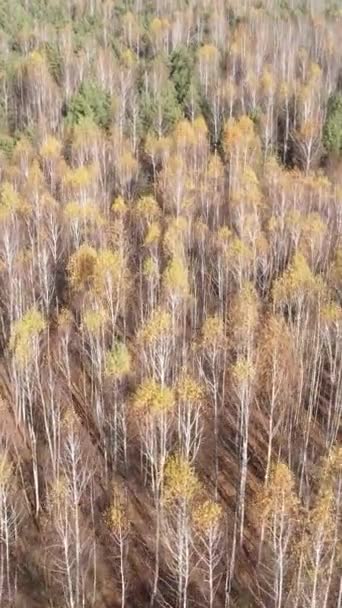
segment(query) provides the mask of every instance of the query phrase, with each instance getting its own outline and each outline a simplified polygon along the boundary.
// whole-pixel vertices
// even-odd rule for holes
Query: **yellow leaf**
[[[190,502],[197,496],[201,489],[201,485],[192,466],[180,455],[176,455],[169,458],[165,466],[165,490],[164,499],[166,503],[171,505],[176,501],[180,499]]]
[[[171,411],[175,403],[175,398],[173,389],[161,385],[153,380],[146,380],[137,388],[133,402],[133,406],[136,410],[140,410],[148,414],[156,414]]]

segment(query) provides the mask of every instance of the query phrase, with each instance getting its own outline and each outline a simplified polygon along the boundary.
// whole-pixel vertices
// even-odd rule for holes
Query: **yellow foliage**
[[[45,64],[45,56],[40,52],[36,50],[33,50],[27,57],[25,61],[25,65],[28,67],[37,68],[42,68]]]
[[[326,457],[323,459],[317,475],[318,491],[315,502],[309,512],[309,518],[308,522],[312,537],[314,538],[317,532],[321,536],[323,530],[324,540],[326,543],[330,543],[335,533],[336,519],[336,513],[339,509],[338,500],[338,486],[342,468],[342,448],[339,446],[331,449]]]
[[[331,280],[333,284],[341,285],[342,283],[342,247],[338,247],[336,253],[335,259],[331,266],[329,274],[330,276],[330,280]]]
[[[62,427],[65,432],[68,433],[71,431],[74,431],[78,424],[78,420],[77,415],[71,404],[68,404],[68,405],[64,412],[63,411],[62,423]]]
[[[87,118],[83,118],[79,124],[73,126],[73,134],[72,147],[74,151],[85,146],[90,146],[100,140],[101,133],[98,127],[95,122],[91,119]]]
[[[67,203],[64,209],[64,214],[66,218],[72,221],[81,220],[85,222],[88,221],[92,222],[99,227],[103,226],[106,223],[98,208],[95,204],[89,202],[81,205],[77,202],[72,201],[72,202]]]
[[[122,152],[122,154],[118,157],[117,162],[118,168],[119,170],[128,174],[129,179],[131,179],[133,175],[137,172],[138,168],[138,162],[134,156],[131,151],[127,150]]]
[[[161,228],[158,222],[153,222],[149,225],[147,233],[144,240],[144,245],[146,246],[150,246],[159,242],[161,234]]]
[[[277,216],[271,216],[268,222],[267,228],[270,233],[275,232],[279,229],[281,225],[281,221],[279,217]]]
[[[179,500],[184,500],[187,502],[192,502],[199,493],[201,489],[201,485],[193,468],[183,457],[177,454],[168,459],[165,466],[165,476],[164,499],[167,504],[171,504]]]
[[[184,374],[180,379],[176,387],[178,399],[182,401],[191,403],[196,404],[200,404],[203,398],[203,390],[200,384],[194,379],[190,375]]]
[[[40,154],[43,158],[50,159],[54,159],[59,157],[61,152],[62,146],[61,142],[52,136],[48,136],[43,143],[40,149]]]
[[[136,18],[134,14],[130,11],[128,11],[123,15],[122,19],[123,25],[126,26],[134,28],[137,24]]]
[[[285,220],[286,226],[290,228],[291,229],[295,229],[302,225],[302,216],[299,210],[295,209],[287,213],[286,216]]]
[[[313,193],[317,193],[317,191],[322,192],[327,195],[330,193],[332,185],[328,177],[319,170],[316,174],[302,175],[302,179],[304,184],[310,188]],[[337,187],[337,195],[341,194],[341,189]]]
[[[329,450],[328,454],[323,460],[320,467],[319,476],[320,488],[323,492],[325,491],[334,485],[334,481],[338,480],[342,470],[342,447],[339,445],[333,447]]]
[[[4,455],[0,455],[0,487],[6,487],[9,483],[11,479],[12,473],[12,469],[13,471],[12,465],[8,458],[6,454],[2,454]]]
[[[218,229],[217,234],[216,242],[226,251],[228,246],[233,234],[231,230],[228,226],[223,226]]]
[[[106,249],[102,249],[97,252],[93,247],[83,244],[71,257],[68,267],[69,279],[72,287],[77,291],[88,288],[94,287],[95,291],[101,295],[105,292],[108,280],[113,283],[114,287],[118,287],[125,277],[126,273],[126,266],[125,261],[121,252]]]
[[[187,120],[185,119],[178,122],[175,128],[174,133],[174,137],[176,145],[192,145],[195,140],[195,133],[194,126]]]
[[[127,511],[116,494],[114,492],[112,502],[106,514],[106,521],[107,525],[112,533],[116,535],[127,534],[129,527],[129,521],[127,515]]]
[[[233,155],[242,144],[246,149],[252,149],[256,144],[256,135],[253,121],[249,117],[244,115],[240,119],[230,118],[226,124],[224,130],[224,138],[223,140],[225,152]]]
[[[290,92],[290,90],[289,83],[288,83],[285,81],[284,81],[280,84],[279,91],[279,95],[280,99],[284,99],[287,100],[289,96]]]
[[[26,78],[30,86],[42,86],[43,82],[45,83],[51,84],[51,76],[50,76],[46,59],[45,53],[35,50],[29,54],[25,56],[19,65],[18,70],[20,76]]]
[[[233,319],[234,327],[237,331],[255,329],[258,322],[259,310],[259,306],[258,297],[254,287],[250,282],[246,282],[238,293],[235,298],[232,315]]]
[[[273,93],[274,87],[274,81],[272,76],[268,69],[264,69],[261,79],[261,86],[266,95],[270,95]]]
[[[196,117],[193,123],[193,127],[194,135],[196,142],[196,143],[200,142],[207,137],[208,131],[207,123],[202,115]]]
[[[243,358],[239,358],[233,366],[232,371],[235,381],[240,382],[250,381],[253,380],[255,373],[255,368],[247,359]]]
[[[238,188],[232,197],[232,202],[242,204],[251,203],[256,206],[260,204],[262,197],[258,179],[254,171],[250,167],[246,167],[241,177]]]
[[[118,287],[122,281],[126,272],[125,260],[120,252],[107,249],[101,249],[98,253],[95,266],[94,281],[94,288],[99,294],[103,294],[105,290],[108,279],[114,284],[114,287]]]
[[[266,341],[266,345],[271,354],[278,350],[282,343],[290,339],[290,334],[288,328],[284,319],[282,316],[271,316],[268,321],[265,336]]]
[[[89,334],[97,334],[101,331],[105,324],[107,320],[107,315],[106,311],[102,308],[96,310],[92,309],[86,310],[83,314],[83,327],[87,330]]]
[[[320,67],[317,63],[312,63],[310,64],[309,73],[309,79],[312,85],[313,84],[317,84],[321,76],[322,71]]]
[[[223,177],[224,175],[224,166],[218,154],[214,154],[210,156],[208,167],[208,177],[209,177],[216,180]]]
[[[137,389],[133,401],[133,405],[136,410],[141,410],[145,413],[150,414],[166,413],[171,411],[175,403],[175,399],[174,390],[168,387],[163,386],[153,380],[149,379],[144,381]]]
[[[114,201],[112,205],[112,211],[117,214],[121,216],[126,214],[128,210],[127,204],[125,202],[123,198],[124,197],[118,196]]]
[[[222,507],[214,501],[210,500],[206,500],[196,507],[192,516],[195,527],[200,532],[207,534],[212,530],[219,524],[222,517]]]
[[[187,297],[189,292],[188,275],[188,271],[186,266],[183,262],[181,258],[174,256],[169,263],[165,271],[164,276],[164,286],[171,294],[176,295],[183,298]]]
[[[208,63],[213,63],[217,61],[218,59],[218,54],[219,56],[218,50],[214,45],[210,44],[204,44],[198,51],[198,55],[199,59]]]
[[[303,85],[300,89],[299,94],[299,98],[302,103],[304,103],[310,99],[311,91],[310,87],[307,85]]]
[[[44,186],[44,177],[39,165],[38,160],[35,159],[30,166],[29,171],[27,182],[30,184],[30,188],[38,190]]]
[[[162,156],[166,154],[170,149],[171,141],[169,137],[163,137],[157,138],[150,134],[148,134],[146,140],[145,145],[145,149],[148,154],[153,157],[156,156]]]
[[[273,515],[284,512],[284,514],[296,516],[299,506],[299,502],[295,490],[295,482],[293,474],[289,469],[286,464],[279,462],[272,468],[269,484],[262,490],[257,502],[257,506],[260,510],[263,517],[271,520]]]
[[[20,365],[24,365],[29,360],[32,353],[32,348],[34,341],[46,327],[46,322],[43,317],[43,316],[36,308],[32,308],[25,314],[23,318],[13,323],[11,328],[10,347],[14,354],[15,358]]]
[[[119,506],[112,505],[109,509],[107,519],[109,527],[112,531],[117,532],[125,527],[126,523],[125,514],[123,508]]]
[[[155,17],[151,22],[149,27],[150,31],[153,35],[154,36],[158,37],[162,30],[162,20],[157,17]]]
[[[0,220],[4,220],[20,209],[21,205],[20,197],[13,187],[9,182],[3,182],[0,192]]]
[[[319,495],[313,508],[310,513],[310,522],[313,532],[315,532],[319,526],[324,526],[324,530],[326,535],[333,527],[334,499],[334,495],[331,488],[325,488],[324,491],[320,490]]]
[[[19,163],[21,158],[26,158],[28,161],[32,159],[34,152],[32,145],[30,141],[27,137],[21,137],[16,144],[14,152],[13,157],[14,162]]]
[[[225,331],[223,322],[221,317],[217,315],[206,318],[202,328],[202,344],[205,348],[212,347],[213,345],[217,346],[219,344],[224,346],[225,338]]]
[[[261,346],[258,359],[258,367],[261,374],[262,382],[262,388],[267,390],[268,385],[271,387],[274,380],[274,364],[276,361],[277,379],[281,383],[286,382],[290,387],[292,375],[294,358],[293,339],[292,335],[283,317],[273,315],[268,318],[263,330],[261,338]],[[284,371],[288,372],[285,374],[279,373],[279,368]]]
[[[184,161],[181,155],[173,154],[169,159],[164,171],[168,179],[174,180],[178,180],[179,176],[183,176],[185,167],[184,165]]]
[[[138,341],[144,342],[148,344],[153,342],[159,338],[169,333],[171,329],[172,321],[171,316],[169,312],[162,309],[163,308],[159,308],[154,310],[150,318],[139,332],[138,335]]]
[[[150,256],[144,260],[143,268],[143,272],[146,277],[151,279],[153,278],[158,279],[159,277],[159,269],[157,261],[152,257]]]
[[[74,201],[69,201],[65,206],[63,211],[65,216],[67,220],[75,221],[76,220],[81,219],[85,220],[87,215],[87,213],[84,205],[80,205],[78,202]]]
[[[326,234],[327,230],[327,224],[322,220],[321,216],[317,213],[311,213],[302,218],[302,226],[303,238],[306,245],[314,244],[317,239],[321,239]]]
[[[339,304],[335,302],[331,302],[322,306],[321,313],[321,319],[328,323],[339,323],[342,319],[342,308]]]
[[[40,201],[41,207],[49,212],[58,213],[59,205],[55,198],[52,197],[48,192],[44,192],[41,197]],[[21,211],[24,215],[26,212],[30,211],[25,208],[25,202],[21,207]],[[44,231],[46,227],[42,227],[42,231]],[[43,232],[43,233],[45,237],[46,232]]]
[[[189,226],[187,219],[182,216],[177,217],[179,218],[174,218],[170,223],[165,234],[164,239],[164,244],[166,251],[175,256],[180,255],[183,250],[184,246],[184,242]]]
[[[151,196],[145,196],[140,198],[136,204],[135,209],[135,214],[139,217],[145,220],[150,222],[157,219],[160,214],[160,209],[156,200]]]
[[[80,189],[89,186],[97,172],[97,167],[94,165],[84,165],[74,169],[68,169],[64,179],[66,185],[74,189]]]
[[[67,480],[64,476],[60,476],[59,478],[54,480],[51,484],[50,491],[49,490],[48,500],[50,509],[54,509],[52,508],[57,507],[62,503],[60,502],[65,501],[68,495],[68,484]]]
[[[124,218],[117,215],[116,218],[109,222],[109,223],[106,227],[106,231],[108,235],[108,246],[106,249],[115,250],[119,250],[123,253],[120,255],[124,256],[123,250],[125,249],[126,241],[126,233],[124,223]],[[111,244],[111,249],[109,246]]]
[[[107,353],[106,358],[105,372],[107,376],[112,377],[116,379],[120,379],[130,373],[131,365],[131,356],[129,351],[126,345],[122,343],[116,343],[110,352]]]
[[[68,272],[71,285],[74,290],[79,291],[88,287],[94,280],[96,270],[97,258],[97,252],[93,247],[83,244],[71,257],[68,266]]]
[[[281,277],[275,281],[273,289],[273,298],[276,303],[280,303],[289,298],[290,298],[310,293],[316,292],[322,288],[322,284],[316,278],[311,271],[304,256],[300,253],[296,253],[293,258],[292,262],[289,267]]]
[[[177,124],[173,132],[173,136],[176,146],[192,146],[204,141],[207,136],[208,130],[207,125],[203,116],[199,115],[192,123],[186,119],[180,120]]]
[[[130,49],[126,48],[121,54],[121,61],[123,65],[129,69],[133,67],[136,63],[137,62],[137,58],[136,56]]]

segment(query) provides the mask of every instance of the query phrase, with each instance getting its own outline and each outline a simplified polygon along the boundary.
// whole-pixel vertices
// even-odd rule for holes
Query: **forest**
[[[342,4],[336,0],[0,0],[0,608],[342,608]]]

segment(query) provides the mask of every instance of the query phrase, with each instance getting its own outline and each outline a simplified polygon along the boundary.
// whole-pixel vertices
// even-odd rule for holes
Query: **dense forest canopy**
[[[341,608],[342,376],[342,10],[340,2],[313,0],[0,0],[0,606],[11,608]]]

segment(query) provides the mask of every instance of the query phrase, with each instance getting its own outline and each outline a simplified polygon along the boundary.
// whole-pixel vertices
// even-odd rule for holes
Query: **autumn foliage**
[[[342,608],[341,562],[342,280],[342,13],[337,3],[324,1],[222,0],[0,0],[0,608],[198,608]]]

